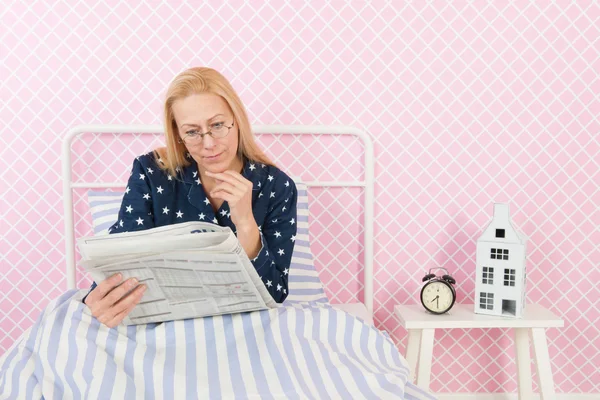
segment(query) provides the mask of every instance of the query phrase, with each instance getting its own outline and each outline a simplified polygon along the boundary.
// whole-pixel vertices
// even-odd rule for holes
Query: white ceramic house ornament
[[[476,277],[474,307],[474,313],[521,318],[524,312],[525,302],[526,270],[526,244],[528,238],[516,230],[510,219],[508,204],[500,203],[494,203],[494,209],[493,218],[477,241],[476,258]]]

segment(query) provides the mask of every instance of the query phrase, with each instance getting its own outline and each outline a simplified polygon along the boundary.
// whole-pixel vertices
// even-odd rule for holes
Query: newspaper
[[[80,264],[98,283],[118,272],[122,274],[123,280],[133,277],[148,287],[141,300],[123,321],[124,325],[133,325],[275,308],[279,306],[272,298],[231,228],[203,222],[188,222],[139,231],[80,238],[77,244],[83,259]]]

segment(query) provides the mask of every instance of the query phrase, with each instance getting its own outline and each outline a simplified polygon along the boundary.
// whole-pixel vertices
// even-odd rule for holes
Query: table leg
[[[516,354],[517,372],[518,380],[519,400],[531,399],[533,395],[532,390],[532,378],[531,373],[528,328],[515,328],[514,330],[516,350]]]
[[[414,383],[415,382],[417,363],[420,348],[421,334],[421,329],[408,329],[408,337],[405,355],[408,364],[410,369],[410,381]]]
[[[553,377],[551,369],[551,365],[545,332],[545,328],[532,328],[531,332],[537,376],[541,400],[555,399],[555,395]]]
[[[418,364],[417,385],[429,391],[429,388],[431,371],[434,337],[435,329],[423,329],[421,333],[421,338],[420,355]]]

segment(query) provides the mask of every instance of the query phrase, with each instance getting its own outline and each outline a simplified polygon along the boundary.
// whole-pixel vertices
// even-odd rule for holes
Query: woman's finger
[[[135,306],[141,299],[145,291],[147,286],[143,284],[134,289],[134,290],[111,307],[110,314],[115,315],[119,314],[124,310],[132,306]]]
[[[250,186],[250,187],[254,184],[240,174],[234,171],[230,170],[225,170],[224,173],[229,175],[240,182],[245,186]]]
[[[106,325],[111,328],[117,326],[135,307],[141,300],[145,291],[146,285],[141,285],[133,292],[127,296],[126,301],[119,302],[119,310],[111,319],[107,321]],[[117,309],[117,306],[112,308]]]
[[[236,173],[232,171],[231,170],[232,174],[226,173],[230,171],[227,171],[223,173],[212,173],[208,171],[206,171],[207,176],[209,176],[222,181],[227,182],[235,186],[241,183],[239,179],[235,176]]]
[[[123,310],[111,319],[104,324],[109,328],[113,328],[120,324],[125,317],[132,311],[135,306],[135,304]]]
[[[227,201],[230,206],[233,206],[238,200],[240,198],[224,191],[216,191],[218,192],[214,192],[211,196],[215,198],[221,199]]]
[[[96,287],[87,297],[85,303],[87,306],[92,305],[101,300],[116,286],[122,281],[122,275],[119,273],[117,273],[99,283]]]
[[[120,285],[116,287],[101,300],[98,304],[100,308],[107,310],[120,300],[123,296],[133,289],[138,283],[136,278],[130,278],[124,282]]]
[[[236,196],[241,197],[245,194],[245,191],[241,188],[239,188],[229,183],[223,182],[223,183],[216,185],[211,191],[211,196],[215,193],[219,191],[224,191]]]

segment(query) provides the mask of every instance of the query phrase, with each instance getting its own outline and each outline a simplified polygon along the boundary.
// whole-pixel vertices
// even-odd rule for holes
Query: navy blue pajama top
[[[231,221],[229,207],[226,200],[215,213],[203,189],[196,163],[189,155],[191,165],[183,169],[178,177],[173,177],[159,168],[154,154],[152,152],[136,157],[118,215],[118,220],[109,229],[109,233],[129,232],[178,223],[193,221],[202,221],[230,227],[237,236],[235,225]],[[297,229],[296,225],[297,213],[297,191],[294,181],[277,167],[250,161],[245,161],[241,175],[253,183],[252,196],[252,211],[258,227],[262,246],[257,256],[251,262],[275,301],[280,303],[284,301],[288,294],[288,275]],[[90,293],[96,286],[95,282],[91,286]]]

